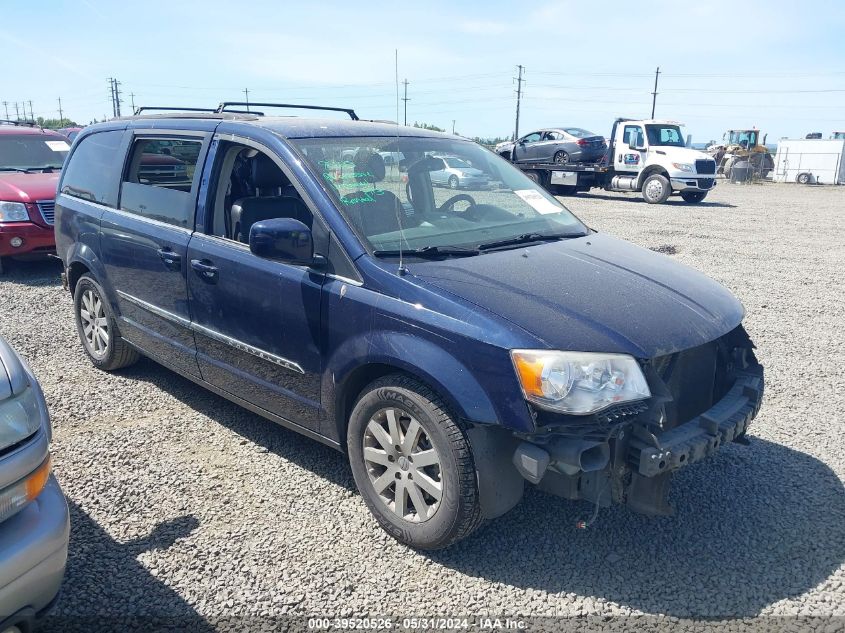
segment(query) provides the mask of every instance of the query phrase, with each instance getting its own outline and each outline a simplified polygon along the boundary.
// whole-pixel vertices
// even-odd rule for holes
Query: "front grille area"
[[[733,333],[729,334],[709,343],[669,355],[656,358],[652,361],[653,368],[666,385],[673,399],[665,405],[666,418],[663,424],[664,431],[685,423],[709,409],[724,396],[728,388],[728,374],[730,370],[730,351],[733,345],[729,340]]]
[[[704,178],[698,180],[698,184],[699,188],[704,189],[708,189],[713,187],[714,183],[714,179]]]
[[[702,159],[695,161],[695,166],[697,174],[715,174],[716,166],[713,160]]]
[[[45,200],[43,201],[37,201],[36,204],[42,217],[47,224],[52,225],[54,224],[54,218],[55,200]]]

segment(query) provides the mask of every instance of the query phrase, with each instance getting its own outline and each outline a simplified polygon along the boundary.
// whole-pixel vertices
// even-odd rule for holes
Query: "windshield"
[[[581,128],[563,128],[563,131],[572,136],[578,138],[584,138],[593,136],[597,136],[596,135],[588,131]]]
[[[67,155],[69,148],[67,141],[57,136],[23,135],[5,135],[0,135],[0,171],[35,170],[51,168],[60,169]]]
[[[645,124],[648,140],[650,146],[665,146],[684,147],[685,145],[680,127],[676,125],[658,124]]]
[[[455,168],[468,169],[472,168],[470,164],[460,159],[451,157],[444,158],[444,160],[448,167]]]
[[[551,195],[530,180],[519,170],[493,153],[472,142],[445,138],[398,137],[343,137],[328,138],[289,139],[300,149],[335,201],[337,207],[371,251],[417,250],[438,247],[472,247],[528,235],[587,235],[587,228]],[[481,172],[467,180],[443,169],[443,155],[449,155],[448,162],[474,168]],[[385,164],[383,152],[399,152],[403,157],[398,164]]]
[[[739,145],[747,149],[747,148],[756,146],[758,141],[758,132],[755,130],[735,130],[730,132],[729,144],[734,145]]]

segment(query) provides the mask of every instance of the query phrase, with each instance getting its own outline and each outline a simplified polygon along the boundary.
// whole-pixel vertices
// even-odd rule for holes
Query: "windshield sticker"
[[[536,190],[515,190],[512,192],[541,214],[551,214],[560,213],[562,209],[546,198]]]
[[[54,152],[60,152],[69,151],[70,147],[66,141],[44,141],[47,146]]]

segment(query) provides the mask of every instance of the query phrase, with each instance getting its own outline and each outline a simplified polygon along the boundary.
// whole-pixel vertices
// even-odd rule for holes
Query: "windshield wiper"
[[[498,248],[534,242],[555,241],[572,238],[583,237],[582,233],[566,233],[552,234],[530,233],[527,233],[511,238],[479,244],[478,249],[482,251]]]
[[[23,168],[15,167],[0,167],[0,171],[12,171],[24,173],[27,173],[27,170]]]
[[[427,246],[419,248],[397,250],[399,249],[383,250],[373,250],[373,257],[398,257],[401,255],[413,256],[426,258],[447,257],[459,257],[474,256],[480,254],[479,249],[447,246]]]

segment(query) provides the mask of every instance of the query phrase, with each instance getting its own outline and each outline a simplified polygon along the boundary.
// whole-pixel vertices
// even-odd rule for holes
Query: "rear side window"
[[[182,227],[188,227],[193,221],[194,198],[192,194],[198,175],[197,167],[202,147],[202,141],[174,138],[142,138],[135,140],[131,150],[129,163],[122,183],[121,198],[121,209],[141,216]]]
[[[80,141],[64,170],[61,193],[86,200],[114,207],[117,203],[118,185],[118,173],[123,161],[123,156],[120,151],[124,130],[114,130],[91,134]]]

